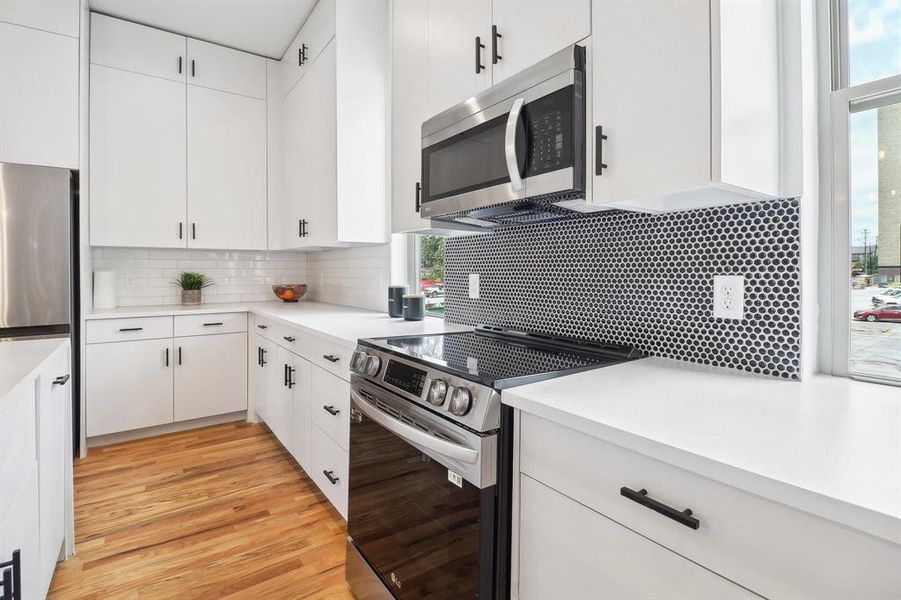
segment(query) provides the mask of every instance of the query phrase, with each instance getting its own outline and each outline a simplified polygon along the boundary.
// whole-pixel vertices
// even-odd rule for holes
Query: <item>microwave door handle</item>
[[[444,456],[469,464],[476,464],[478,457],[478,451],[447,441],[443,440],[400,421],[369,405],[352,387],[351,395],[354,400],[355,407],[376,423],[410,443],[421,446]]]
[[[522,181],[519,170],[516,152],[516,135],[517,127],[524,102],[524,98],[518,98],[514,102],[507,119],[505,134],[505,155],[507,168],[512,188],[515,191],[520,191],[523,187]]]

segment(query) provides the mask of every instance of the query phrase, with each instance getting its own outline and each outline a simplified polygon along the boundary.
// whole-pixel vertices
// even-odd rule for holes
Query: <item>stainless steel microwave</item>
[[[422,217],[481,226],[527,223],[565,218],[570,212],[558,206],[558,202],[584,198],[586,173],[585,88],[585,47],[573,45],[469,99],[431,118],[422,125],[422,175],[419,207]]]

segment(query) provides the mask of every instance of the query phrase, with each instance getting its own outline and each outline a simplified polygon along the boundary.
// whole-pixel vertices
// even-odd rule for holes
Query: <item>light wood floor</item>
[[[51,588],[51,600],[143,598],[214,599],[224,598],[281,599],[352,599],[344,579],[345,528],[343,520],[264,426],[241,423],[228,424],[95,449],[75,465],[76,556],[58,566]]]

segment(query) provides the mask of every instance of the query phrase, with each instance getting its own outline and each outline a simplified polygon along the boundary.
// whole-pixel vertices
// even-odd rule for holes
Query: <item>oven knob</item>
[[[431,385],[430,385],[427,398],[429,403],[436,406],[440,406],[444,403],[447,391],[447,385],[445,381],[440,379],[437,379],[432,381]]]
[[[357,350],[353,353],[351,361],[351,369],[356,372],[363,373],[365,369],[365,367],[367,356],[365,352]]]
[[[365,367],[365,373],[370,376],[373,377],[377,376],[381,365],[381,359],[377,356],[369,356],[366,360]]]
[[[450,399],[448,409],[453,415],[462,416],[468,413],[471,407],[472,403],[471,395],[470,391],[464,388],[456,388],[453,392]]]

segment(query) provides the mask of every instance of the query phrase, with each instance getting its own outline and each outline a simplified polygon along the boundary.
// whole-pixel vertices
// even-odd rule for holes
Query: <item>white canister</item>
[[[117,302],[115,290],[116,274],[114,270],[96,270],[94,274],[93,299],[93,309],[109,309],[116,308]]]

